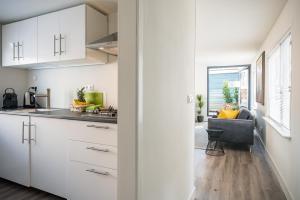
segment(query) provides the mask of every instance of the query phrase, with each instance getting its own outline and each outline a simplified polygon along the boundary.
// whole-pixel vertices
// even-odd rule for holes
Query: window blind
[[[290,129],[290,107],[291,85],[291,35],[287,36],[273,52],[269,58],[269,115],[274,121],[288,129]]]
[[[282,121],[282,125],[289,129],[290,127],[290,106],[291,86],[291,36],[290,36],[286,39],[285,39],[281,45],[281,82],[282,80],[281,87],[281,105]]]
[[[281,91],[280,72],[280,48],[277,48],[273,53],[270,58],[269,61],[269,94],[270,102],[269,107],[270,105],[270,111],[269,113],[271,118],[277,122],[281,122],[281,96],[280,89]]]

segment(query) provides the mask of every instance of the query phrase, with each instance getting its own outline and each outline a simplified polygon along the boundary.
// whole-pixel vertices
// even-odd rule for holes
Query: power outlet
[[[85,86],[84,85],[85,91],[94,91],[94,84],[89,84]]]
[[[190,104],[194,102],[194,95],[187,95],[187,103]]]

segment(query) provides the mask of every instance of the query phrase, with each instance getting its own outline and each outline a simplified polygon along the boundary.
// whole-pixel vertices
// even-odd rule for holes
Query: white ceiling
[[[0,0],[0,23],[3,24],[23,19],[35,16],[54,11],[61,9],[70,7],[84,3],[86,3],[107,14],[112,13],[117,11],[117,0]]]
[[[221,65],[244,64],[251,64],[259,49],[282,10],[287,0],[197,0],[197,55],[197,62],[206,63],[212,65],[216,64]]]

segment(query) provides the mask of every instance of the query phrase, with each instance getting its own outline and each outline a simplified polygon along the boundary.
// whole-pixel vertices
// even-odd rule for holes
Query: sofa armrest
[[[224,131],[222,138],[225,141],[236,143],[242,143],[253,144],[254,136],[254,122],[253,120],[235,119],[219,119],[211,118],[209,119],[208,120],[208,129],[220,129]]]
[[[233,127],[237,128],[241,127],[246,128],[244,127],[250,128],[254,128],[254,122],[253,120],[235,119],[225,119],[213,118],[209,118],[208,121],[208,128],[215,129],[219,129],[216,127],[220,127],[220,129],[225,128],[223,127],[228,127],[228,126],[232,128]]]

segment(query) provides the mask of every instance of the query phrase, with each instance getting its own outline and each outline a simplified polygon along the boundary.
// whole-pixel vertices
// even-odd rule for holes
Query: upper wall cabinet
[[[24,42],[19,44],[14,41],[20,31],[18,30],[19,22],[3,26],[3,66],[9,66],[24,65],[28,68],[56,67],[65,66],[75,66],[107,63],[108,59],[107,54],[99,51],[87,49],[85,45],[108,34],[108,21],[107,16],[92,8],[86,5],[78,6],[39,16],[36,19],[35,47],[37,47],[36,60],[36,64],[26,65],[31,63],[18,62],[23,57],[26,55]],[[18,60],[18,50],[20,53],[20,57]],[[24,56],[23,53],[22,45],[24,45]],[[6,58],[12,58],[8,62]]]
[[[2,27],[2,66],[10,66],[30,64],[37,63],[37,17],[29,19],[10,24],[4,25]]]

